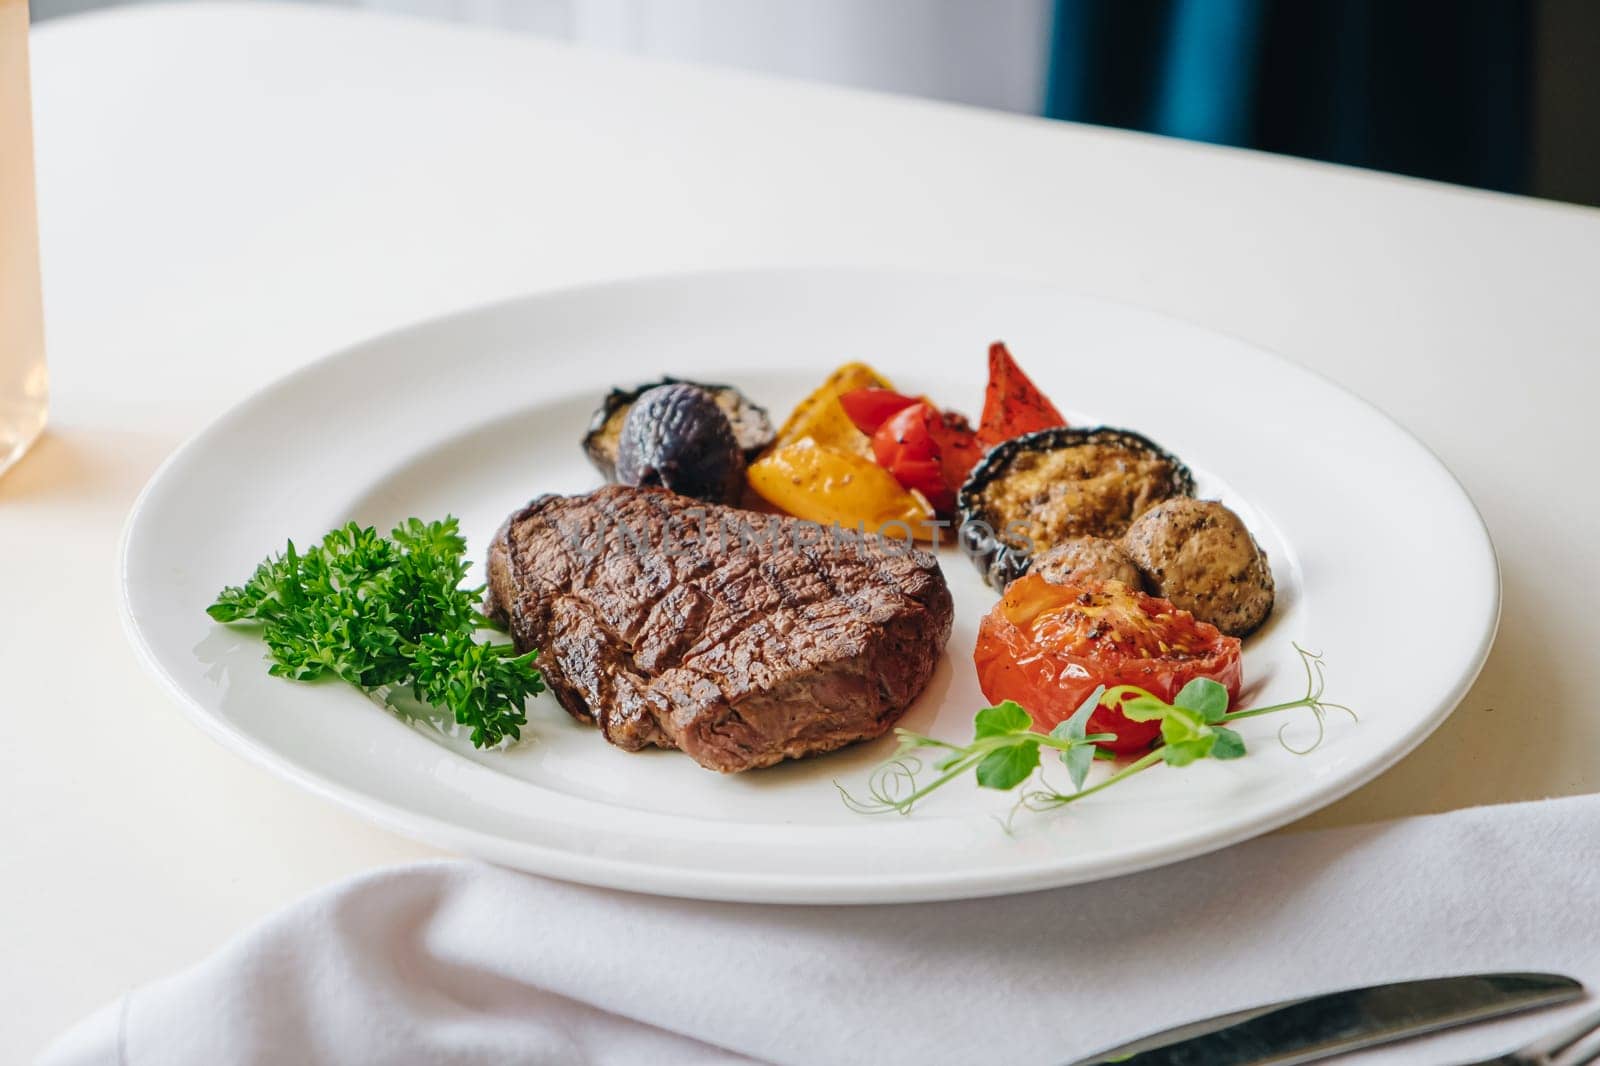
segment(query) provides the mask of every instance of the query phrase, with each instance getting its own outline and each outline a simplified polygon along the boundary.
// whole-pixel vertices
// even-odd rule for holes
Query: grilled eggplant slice
[[[1191,473],[1180,460],[1140,434],[1114,428],[1054,428],[1007,440],[991,449],[964,484],[957,500],[962,549],[972,558],[989,584],[999,591],[1027,571],[1033,555],[1075,537],[1092,536],[1114,540],[1120,538],[1136,518],[1161,501],[1174,496],[1193,496],[1194,484]]]
[[[747,461],[752,460],[775,439],[768,411],[752,402],[733,386],[696,383],[668,376],[630,389],[612,389],[595,412],[582,442],[585,452],[592,463],[608,481],[617,481],[616,467],[623,425],[632,406],[645,392],[664,385],[683,384],[695,385],[711,394],[728,419],[736,441]]]

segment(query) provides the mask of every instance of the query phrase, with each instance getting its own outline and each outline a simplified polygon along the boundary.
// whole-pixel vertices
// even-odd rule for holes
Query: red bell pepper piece
[[[1067,422],[1053,404],[1022,371],[1002,342],[995,342],[989,349],[989,377],[983,411],[976,437],[978,444],[986,449],[1006,440],[1043,429],[1065,426]]]
[[[862,388],[843,393],[838,399],[846,414],[859,430],[870,436],[877,432],[888,418],[907,407],[919,403],[918,399],[900,394],[890,389],[878,388]]]

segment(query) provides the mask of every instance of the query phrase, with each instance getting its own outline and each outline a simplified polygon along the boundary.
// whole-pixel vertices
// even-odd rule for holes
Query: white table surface
[[[1600,212],[1247,153],[908,100],[641,62],[518,38],[353,13],[232,4],[134,9],[47,25],[34,33],[36,127],[48,340],[55,398],[51,433],[0,485],[0,697],[9,728],[0,758],[0,1062],[23,1059],[69,1022],[122,990],[182,966],[286,900],[343,875],[429,853],[266,774],[202,736],[134,662],[114,609],[116,552],[121,523],[138,490],[166,453],[224,408],[292,368],[360,338],[442,312],[540,289],[645,273],[751,265],[878,264],[980,269],[1046,279],[1163,310],[1281,351],[1376,402],[1440,453],[1479,504],[1501,553],[1506,597],[1501,636],[1482,677],[1450,722],[1397,769],[1303,824],[1329,825],[1600,788],[1600,624],[1591,606],[1600,578],[1592,412],[1600,347]],[[1397,656],[1427,608],[1388,612],[1375,603],[1373,624],[1393,627]]]

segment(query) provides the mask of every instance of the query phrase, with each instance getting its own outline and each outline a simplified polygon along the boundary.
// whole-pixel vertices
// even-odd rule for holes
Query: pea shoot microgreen
[[[509,642],[483,643],[473,638],[476,631],[492,624],[478,609],[483,588],[462,588],[468,570],[457,518],[428,523],[412,517],[385,536],[353,523],[327,533],[319,544],[300,552],[291,540],[283,553],[264,560],[244,585],[225,587],[207,611],[216,622],[256,622],[269,652],[272,675],[305,682],[337,677],[411,718],[397,698],[404,691],[419,701],[442,709],[469,731],[474,746],[489,747],[520,736],[525,699],[544,690],[543,678],[533,663],[537,652],[518,653]]]
[[[964,746],[903,729],[895,730],[900,742],[894,754],[869,775],[864,799],[835,783],[847,807],[862,814],[910,813],[924,797],[973,769],[979,787],[1008,791],[1023,786],[1011,815],[1019,810],[1046,811],[1085,799],[1160,763],[1179,768],[1204,759],[1231,760],[1247,754],[1244,739],[1230,726],[1240,720],[1303,708],[1311,710],[1318,734],[1311,744],[1300,749],[1289,745],[1281,728],[1278,739],[1290,750],[1303,755],[1316,747],[1324,737],[1326,715],[1335,709],[1356,716],[1348,707],[1325,700],[1324,664],[1320,655],[1294,644],[1305,671],[1306,694],[1292,701],[1229,712],[1229,697],[1223,685],[1203,677],[1189,681],[1169,703],[1136,686],[1098,687],[1071,715],[1046,734],[1033,731],[1034,720],[1027,710],[1011,700],[980,710],[974,718],[974,739]],[[1109,733],[1086,733],[1091,714],[1102,704],[1119,707],[1130,720],[1161,723],[1159,744],[1091,786],[1086,783],[1094,759],[1107,756],[1096,745],[1115,738]],[[1065,767],[1073,791],[1062,792],[1047,781],[1042,754],[1049,749]],[[918,779],[923,770],[921,752],[938,751],[937,776],[923,785]]]

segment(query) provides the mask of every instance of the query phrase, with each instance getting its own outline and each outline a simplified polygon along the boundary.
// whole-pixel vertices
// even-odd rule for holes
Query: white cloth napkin
[[[380,872],[322,890],[273,916],[192,969],[135,991],[70,1030],[42,1059],[48,1066],[273,1063],[491,1064],[566,1063],[1058,1063],[1171,1024],[1293,996],[1389,980],[1488,970],[1562,971],[1600,988],[1600,796],[1465,811],[1365,827],[1274,836],[1161,870],[1091,885],[1008,898],[941,904],[833,908],[698,903],[571,886],[472,862],[435,862]],[[1368,1054],[1361,1062],[1448,1062],[1505,1049],[1585,1008],[1569,1007]]]

